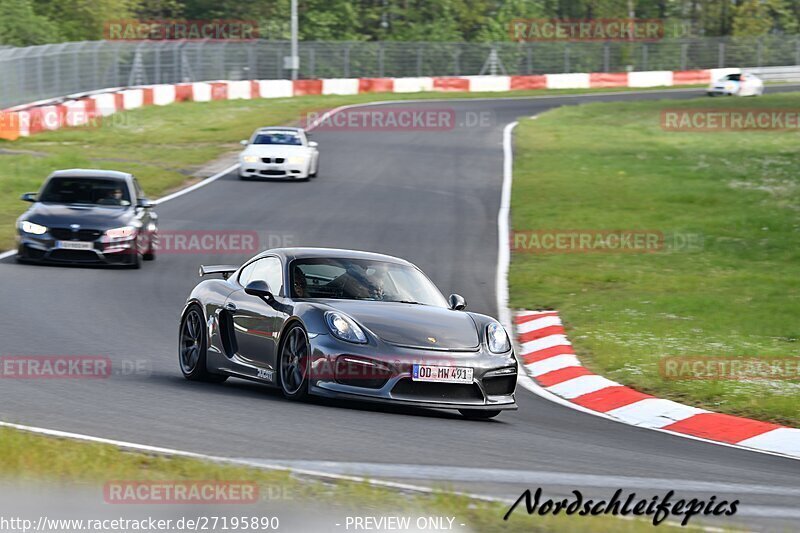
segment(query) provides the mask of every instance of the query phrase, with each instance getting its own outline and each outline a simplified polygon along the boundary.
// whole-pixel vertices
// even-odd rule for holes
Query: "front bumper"
[[[432,408],[488,410],[517,410],[514,394],[517,380],[517,362],[512,351],[499,355],[484,351],[468,352],[433,351],[398,347],[383,343],[377,351],[375,346],[347,344],[323,333],[311,338],[312,356],[310,375],[310,393],[318,396]],[[446,383],[412,380],[413,364],[473,368],[472,383]],[[348,371],[342,380],[342,360],[349,360],[348,367],[353,368],[353,361],[364,361],[364,373]],[[372,364],[377,371],[369,370]]]
[[[249,163],[240,160],[240,168],[239,173],[240,177],[256,179],[304,179],[309,177],[308,162],[300,164],[291,164],[287,162],[277,163],[265,163],[263,162]]]
[[[126,241],[110,243],[102,242],[100,238],[92,241],[78,241],[87,249],[68,249],[57,246],[59,241],[48,233],[41,235],[18,234],[17,239],[17,259],[24,262],[35,262],[61,264],[95,264],[118,265],[129,265],[136,262],[138,252],[135,238]]]

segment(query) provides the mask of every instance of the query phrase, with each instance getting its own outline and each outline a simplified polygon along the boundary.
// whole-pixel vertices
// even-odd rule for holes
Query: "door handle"
[[[233,303],[230,302],[224,305],[225,310],[232,312],[234,312],[238,310],[237,306]]]

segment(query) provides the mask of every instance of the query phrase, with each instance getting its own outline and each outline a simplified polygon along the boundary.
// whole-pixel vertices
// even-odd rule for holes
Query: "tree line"
[[[461,42],[491,42],[511,40],[509,26],[512,20],[541,18],[572,19],[626,18],[663,20],[667,37],[738,36],[752,37],[773,34],[797,34],[800,30],[800,0],[299,0],[300,39],[307,41],[374,41],[379,40]],[[102,39],[109,21],[130,20],[249,20],[257,22],[261,38],[283,40],[289,37],[290,0],[0,0],[0,44],[15,46]]]

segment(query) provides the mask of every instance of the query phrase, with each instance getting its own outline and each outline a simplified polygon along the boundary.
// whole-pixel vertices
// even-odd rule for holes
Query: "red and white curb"
[[[112,88],[21,105],[0,111],[0,139],[13,140],[42,132],[86,125],[98,118],[107,117],[115,113],[153,105],[161,106],[183,101],[202,102],[224,100],[274,98],[287,98],[310,95],[354,95],[368,93],[464,92],[509,92],[522,90],[668,87],[697,84],[706,84],[731,72],[738,72],[742,69],[727,68],[680,71],[656,71],[609,73],[581,73],[508,76],[425,77],[403,78],[359,78],[333,79],[213,81]]]
[[[642,393],[593,373],[580,363],[567,336],[557,311],[541,311],[522,311],[515,314],[515,325],[522,365],[528,375],[545,390],[571,403],[631,425],[656,429],[742,447],[800,458],[800,429],[724,414],[716,413]]]

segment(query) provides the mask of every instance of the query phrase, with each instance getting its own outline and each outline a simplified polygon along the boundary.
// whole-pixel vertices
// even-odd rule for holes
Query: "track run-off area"
[[[580,412],[544,399],[521,386],[517,390],[518,410],[489,421],[467,421],[456,413],[382,407],[353,403],[288,403],[276,390],[233,378],[221,386],[184,381],[177,364],[178,319],[200,264],[241,263],[248,255],[163,254],[140,270],[127,270],[20,265],[11,256],[0,261],[0,306],[4,335],[3,355],[88,355],[110,357],[116,370],[109,379],[59,380],[3,380],[2,421],[147,445],[339,474],[351,474],[514,499],[526,488],[544,487],[550,496],[569,495],[573,489],[608,500],[617,488],[648,497],[674,490],[682,497],[741,499],[735,524],[789,529],[800,517],[800,461],[727,447],[633,427]],[[503,131],[509,123],[561,106],[592,102],[701,97],[703,90],[679,90],[589,95],[407,102],[381,105],[454,110],[458,125],[450,131],[316,131],[313,138],[321,145],[321,176],[308,182],[243,182],[233,173],[158,205],[161,231],[258,231],[264,248],[284,245],[339,247],[375,251],[407,258],[426,272],[444,293],[464,294],[470,310],[497,316],[503,312],[497,306],[498,224],[504,169]]]

